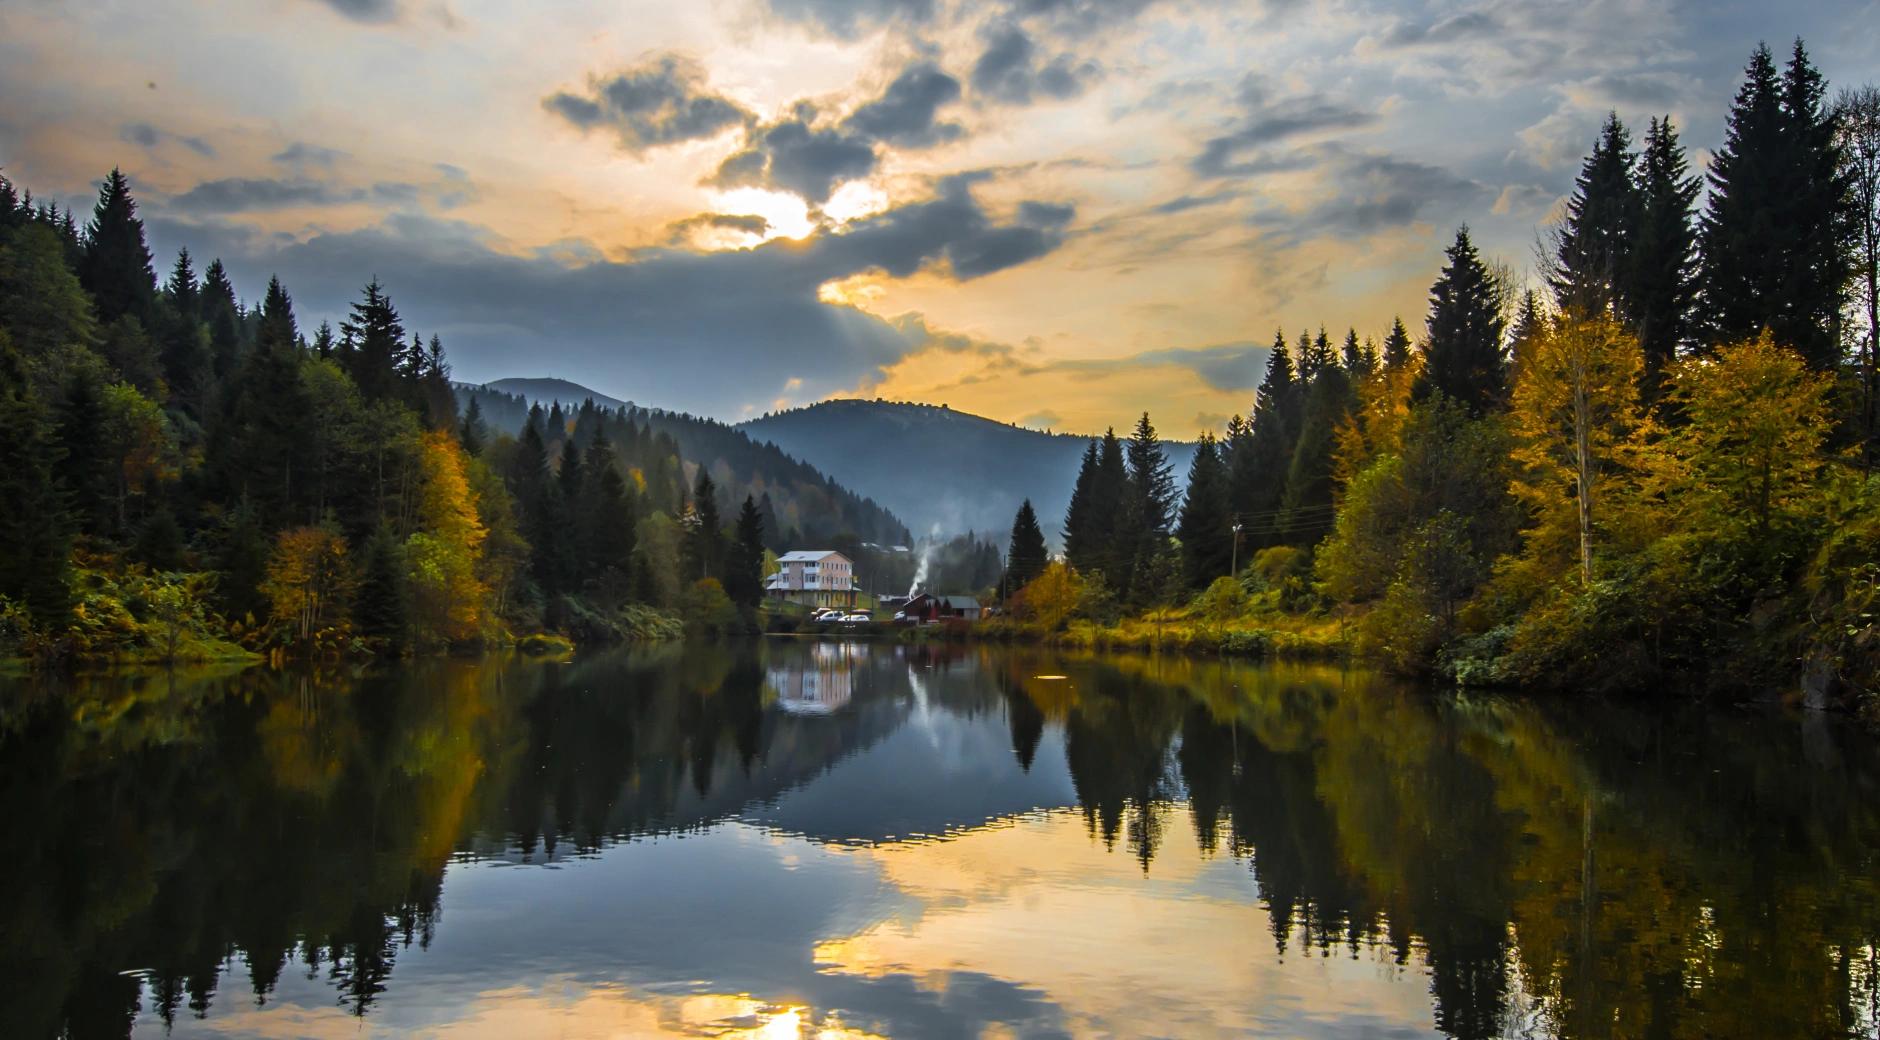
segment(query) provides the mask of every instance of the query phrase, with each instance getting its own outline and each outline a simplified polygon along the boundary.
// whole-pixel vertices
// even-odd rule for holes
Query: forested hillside
[[[462,408],[474,401],[493,428],[519,430],[546,392],[552,401],[550,416],[563,414],[564,394],[582,393],[565,411],[570,421],[586,421],[594,413],[623,420],[638,429],[651,431],[666,439],[690,467],[687,472],[694,479],[701,464],[709,473],[725,504],[753,497],[764,518],[767,547],[779,553],[795,548],[853,543],[908,544],[909,532],[895,515],[772,445],[756,441],[737,429],[711,419],[624,404],[609,406],[604,395],[588,395],[582,387],[560,380],[506,379],[482,387],[457,384],[456,394]]]
[[[1022,501],[1031,499],[1047,531],[1056,535],[1069,504],[1076,464],[1089,438],[1031,430],[938,406],[866,400],[836,400],[769,415],[739,425],[740,429],[818,467],[843,484],[869,494],[922,535],[937,530],[945,534],[1005,531]],[[1193,445],[1170,442],[1166,447],[1174,464],[1185,470]]]
[[[476,407],[458,414],[443,343],[407,327],[383,287],[374,279],[341,322],[304,330],[287,288],[275,278],[258,304],[238,300],[220,260],[197,272],[196,259],[182,250],[159,285],[127,178],[112,171],[86,224],[0,180],[0,657],[180,659],[235,656],[251,650],[320,654],[505,642],[515,634],[554,629],[594,640],[673,629],[675,613],[707,629],[744,626],[761,595],[765,519],[757,501],[726,497],[703,472],[688,482],[674,439],[618,412],[538,413],[515,434],[492,431]]]
[[[1182,496],[1147,416],[1129,439],[1091,444],[1077,473],[1063,564],[1052,566],[1022,594],[1019,614],[1046,631],[1134,633],[1160,642],[1170,608],[1187,610],[1188,637],[1255,649],[1307,628],[1408,674],[1570,689],[1790,691],[1880,708],[1880,480],[1873,475],[1880,415],[1880,92],[1870,86],[1831,97],[1799,40],[1785,65],[1758,47],[1728,114],[1726,138],[1700,180],[1670,119],[1650,117],[1640,143],[1616,113],[1607,119],[1546,248],[1544,271],[1526,285],[1477,249],[1466,225],[1453,236],[1416,341],[1399,321],[1381,339],[1278,338],[1251,416],[1200,442]]]

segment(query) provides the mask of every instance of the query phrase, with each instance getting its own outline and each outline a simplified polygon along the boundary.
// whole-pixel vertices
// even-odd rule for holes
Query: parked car
[[[868,622],[872,620],[870,613],[866,611],[859,611],[843,615],[838,619],[844,623],[859,623]]]

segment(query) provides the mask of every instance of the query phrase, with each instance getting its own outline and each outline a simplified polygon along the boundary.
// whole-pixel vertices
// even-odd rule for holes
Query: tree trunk
[[[1583,586],[1590,587],[1592,564],[1592,528],[1594,465],[1590,441],[1592,419],[1584,369],[1582,365],[1575,374],[1573,400],[1578,519],[1580,550],[1580,567]]]

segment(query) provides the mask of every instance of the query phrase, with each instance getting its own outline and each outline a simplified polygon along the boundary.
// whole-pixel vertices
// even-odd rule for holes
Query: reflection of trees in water
[[[1147,870],[1170,798],[1170,756],[1202,851],[1225,852],[1249,861],[1281,952],[1385,949],[1402,965],[1418,950],[1428,966],[1437,1027],[1450,1036],[1792,1036],[1873,1035],[1880,834],[1872,743],[1862,735],[1776,717],[1428,696],[1338,672],[1109,659],[1061,663],[1074,699],[1019,677],[1039,665],[1015,668],[1012,686],[1042,693],[1066,724],[1067,760],[1094,836],[1110,845],[1122,829]]]
[[[1827,1036],[1874,1030],[1880,830],[1872,743],[1855,733],[1780,718],[1429,696],[1339,671],[917,647],[885,648],[832,661],[788,645],[760,653],[693,644],[560,663],[433,662],[384,673],[210,675],[111,680],[52,695],[0,692],[0,936],[0,1005],[18,1036],[124,1034],[144,1000],[166,1021],[211,1008],[232,951],[246,961],[254,1001],[292,970],[328,980],[347,1009],[368,1015],[408,947],[426,945],[436,925],[444,865],[462,851],[527,860],[589,854],[623,837],[695,829],[804,783],[906,721],[916,673],[930,708],[956,718],[1002,712],[1017,763],[1033,771],[1046,730],[1061,726],[1069,776],[1093,838],[1151,869],[1184,799],[1201,849],[1248,861],[1282,956],[1382,954],[1400,966],[1427,963],[1437,1026],[1453,1036]],[[853,698],[841,711],[809,719],[773,709],[777,673],[842,667]]]

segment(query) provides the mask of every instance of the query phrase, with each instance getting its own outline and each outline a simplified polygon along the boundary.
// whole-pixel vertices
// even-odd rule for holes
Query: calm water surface
[[[10,1036],[923,1037],[1091,1036],[1470,1037],[1817,1037],[1875,1035],[1880,895],[1880,763],[1867,736],[1823,717],[1440,696],[1349,671],[978,650],[776,643],[730,647],[678,646],[577,659],[425,663],[386,673],[184,675],[0,689],[0,1032]]]

